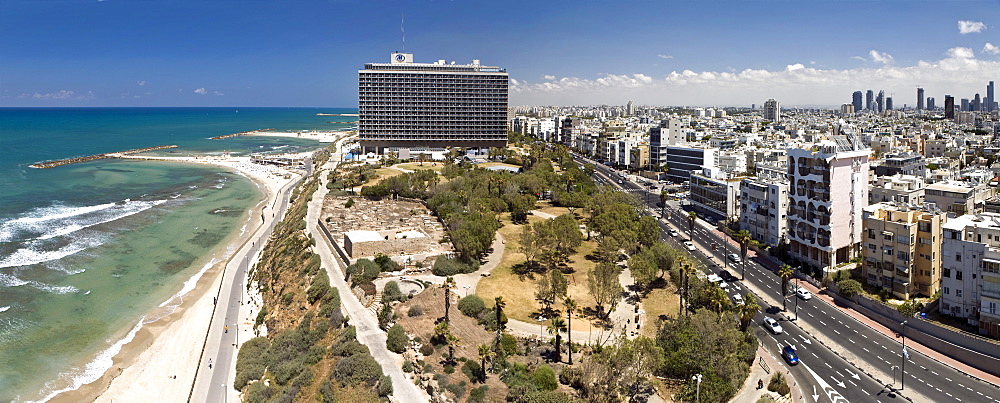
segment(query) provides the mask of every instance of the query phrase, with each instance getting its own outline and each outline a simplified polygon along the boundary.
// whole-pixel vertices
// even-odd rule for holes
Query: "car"
[[[734,304],[738,305],[742,305],[744,303],[744,299],[742,295],[738,294],[734,294],[732,297]]]
[[[728,289],[728,283],[724,281],[720,281],[719,283],[718,281],[718,286],[723,289]]]
[[[686,241],[682,243],[686,249],[690,251],[694,251],[697,249],[691,241]]]
[[[727,258],[735,263],[741,263],[741,259],[739,255],[735,253],[731,253],[727,255]]]
[[[776,334],[781,334],[783,330],[777,320],[770,317],[765,317],[763,320],[764,327],[768,329],[771,333]]]
[[[736,279],[731,273],[726,270],[721,270],[719,273],[719,277],[726,281],[732,282],[737,281],[737,277]]]
[[[796,296],[803,300],[809,300],[813,297],[812,296],[810,292],[800,287],[794,290]]]
[[[796,365],[799,363],[799,359],[797,355],[796,350],[791,346],[785,346],[782,350],[781,356],[791,365]]]
[[[679,235],[678,231],[674,229],[669,229],[668,232],[669,235],[673,237],[675,237]]]

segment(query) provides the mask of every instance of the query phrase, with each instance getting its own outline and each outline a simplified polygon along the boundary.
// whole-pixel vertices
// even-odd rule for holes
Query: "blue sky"
[[[851,91],[871,88],[897,94],[895,105],[913,104],[917,83],[942,103],[945,92],[963,98],[985,92],[986,80],[1000,80],[1000,3],[996,1],[885,0],[881,1],[563,1],[334,1],[0,0],[0,106],[299,106],[356,107],[357,70],[366,62],[387,62],[390,52],[401,50],[400,13],[406,13],[406,50],[422,63],[442,59],[466,63],[473,59],[507,68],[512,78],[511,105],[580,104],[620,104],[632,99],[642,105],[749,105],[774,97],[786,105],[837,105],[850,101]]]

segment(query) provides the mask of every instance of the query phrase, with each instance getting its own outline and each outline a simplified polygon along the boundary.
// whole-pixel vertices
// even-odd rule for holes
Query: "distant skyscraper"
[[[873,106],[874,98],[874,94],[873,90],[867,90],[866,94],[866,98],[865,109],[868,110],[874,110]]]
[[[626,109],[626,113],[629,117],[635,114],[634,102],[631,100],[627,102]]]
[[[927,110],[934,110],[936,107],[935,102],[935,98],[933,97],[927,97]]]
[[[996,110],[994,87],[994,81],[989,81],[987,88],[986,97],[986,108],[984,108],[985,111],[990,112]]]
[[[885,110],[892,110],[893,108],[893,102],[892,97],[886,97],[885,100]]]
[[[862,101],[863,93],[860,91],[855,91],[852,98],[853,112],[858,114],[862,109]]]
[[[970,111],[982,111],[980,94],[976,93],[972,103]]]
[[[424,147],[472,147],[476,148],[507,147],[508,75],[504,68],[483,65],[477,60],[461,65],[447,64],[442,60],[432,63],[414,63],[412,54],[393,53],[390,63],[366,63],[358,73],[359,107],[358,131],[360,144],[364,150],[380,153],[397,148]]]
[[[779,102],[774,99],[770,99],[765,102],[763,110],[763,118],[768,121],[779,123],[781,119],[780,114],[780,107]]]
[[[885,109],[885,101],[884,90],[880,90],[876,98],[876,106],[877,112],[882,113]]]
[[[854,105],[849,103],[847,104],[843,104],[840,109],[840,112],[842,116],[844,116],[851,115],[855,113]]]
[[[924,89],[918,87],[917,90],[917,110],[923,110],[924,108]]]
[[[967,111],[971,110],[970,105],[970,100],[966,98],[962,98],[960,101],[960,105],[959,110],[962,111]]]
[[[945,112],[945,119],[954,119],[955,115],[954,97],[950,95],[945,95],[945,106],[944,104]]]

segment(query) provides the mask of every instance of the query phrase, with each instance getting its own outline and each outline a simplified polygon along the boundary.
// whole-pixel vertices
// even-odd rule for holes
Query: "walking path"
[[[382,368],[383,372],[392,379],[393,389],[391,400],[395,402],[429,402],[429,396],[413,384],[413,379],[401,370],[404,360],[401,355],[390,352],[386,346],[386,334],[378,326],[378,321],[353,294],[345,279],[343,263],[335,254],[328,240],[318,227],[317,223],[327,191],[327,175],[321,174],[321,183],[309,204],[307,215],[307,230],[317,242],[314,251],[319,255],[333,286],[338,289],[345,313],[350,319],[350,323],[356,327],[358,341],[369,348],[371,354]],[[322,169],[334,168],[335,163],[329,162]],[[331,157],[330,162],[338,159],[336,154]],[[337,143],[337,151],[341,145],[342,140]]]
[[[751,366],[750,372],[741,389],[730,401],[735,402],[755,402],[761,397],[765,395],[770,395],[777,402],[783,403],[788,402],[797,402],[804,401],[802,393],[790,371],[784,371],[783,374],[790,388],[791,392],[789,396],[780,396],[776,393],[768,392],[767,387],[773,372],[784,368],[778,361],[778,359],[772,355],[762,347],[759,346],[756,353],[757,357]],[[765,387],[758,389],[758,380],[762,380]]]

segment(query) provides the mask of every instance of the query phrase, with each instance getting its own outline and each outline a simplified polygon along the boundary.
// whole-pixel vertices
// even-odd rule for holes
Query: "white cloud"
[[[861,56],[852,56],[851,59],[863,61],[867,62],[868,60],[865,58]]]
[[[987,42],[984,46],[983,48],[983,52],[986,53],[994,55],[1000,54],[1000,47],[996,46],[991,43]]]
[[[870,50],[869,54],[873,62],[885,64],[891,64],[893,61],[893,57],[887,53],[881,53],[875,50]]]
[[[214,96],[215,95],[219,95],[218,96],[224,95],[224,94],[218,91],[213,91]]]
[[[958,21],[958,26],[960,34],[979,33],[987,28],[985,24],[982,22],[963,20]]]
[[[68,90],[61,90],[56,92],[44,93],[35,92],[33,93],[23,93],[18,96],[20,98],[31,98],[41,100],[58,100],[77,99],[81,100],[94,99],[95,97],[94,93],[91,90],[84,94],[77,95],[74,91]]]
[[[138,81],[135,83],[140,86],[144,86],[148,83],[146,81],[142,80]]]
[[[658,54],[657,57],[663,59],[673,59],[674,57],[672,55]]]
[[[887,93],[910,94],[914,82],[921,83],[928,91],[944,93],[962,93],[976,91],[1000,70],[1000,61],[976,59],[971,48],[957,47],[947,50],[941,60],[919,61],[906,67],[893,63],[890,55],[875,51],[870,54],[877,63],[846,69],[818,68],[812,64],[796,63],[787,65],[782,70],[751,69],[720,71],[704,71],[680,70],[661,76],[652,76],[641,73],[621,74],[605,73],[593,78],[569,77],[553,78],[540,82],[529,82],[511,79],[511,96],[513,104],[544,105],[570,105],[620,103],[632,99],[639,103],[651,105],[738,105],[763,102],[767,97],[774,97],[787,105],[839,105],[850,100],[852,91],[868,89],[885,89]],[[900,95],[897,104],[912,104],[911,96]]]
[[[554,80],[557,78],[553,75],[545,75],[544,74],[543,79],[550,81]]]
[[[196,92],[194,93],[205,95],[203,94],[207,94],[207,90],[204,88],[199,88],[193,91]]]

